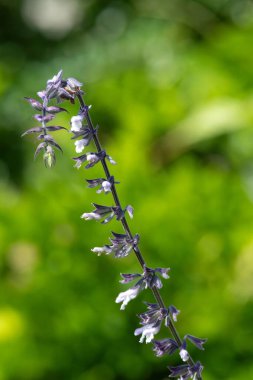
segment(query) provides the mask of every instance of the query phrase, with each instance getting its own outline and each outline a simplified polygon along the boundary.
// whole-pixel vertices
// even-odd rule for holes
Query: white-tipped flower
[[[98,161],[98,159],[97,155],[92,153],[88,153],[86,158],[89,163],[94,163]]]
[[[121,292],[118,296],[115,301],[117,303],[123,302],[120,308],[120,310],[124,310],[126,306],[132,299],[136,298],[139,292],[139,287],[133,287],[135,288],[131,288],[124,292]]]
[[[81,216],[82,219],[89,220],[94,220],[92,219],[99,220],[101,218],[100,215],[94,212],[90,212],[92,213],[83,213]]]
[[[71,119],[71,131],[74,132],[78,132],[80,131],[82,127],[82,123],[83,117],[79,115],[75,116],[74,115]]]
[[[126,208],[126,210],[128,213],[131,219],[133,218],[133,214],[134,210],[132,206],[130,205],[129,204]]]
[[[186,362],[189,358],[189,354],[187,350],[183,348],[182,348],[179,353],[182,360],[182,361]]]
[[[112,186],[110,182],[106,180],[107,181],[103,181],[102,183],[102,187],[105,193],[110,192],[111,190],[111,186]]]
[[[112,251],[110,247],[111,246],[106,246],[102,247],[95,247],[92,249],[91,250],[92,252],[97,253],[98,257],[99,256],[103,253],[108,254],[110,254]]]
[[[108,155],[106,157],[109,161],[111,164],[116,165],[116,161],[112,159],[112,157]]]
[[[87,141],[89,140],[85,139],[83,139],[75,141],[75,149],[77,153],[81,153],[85,147],[86,145],[87,147]]]
[[[152,324],[148,324],[135,330],[134,335],[136,336],[142,334],[139,342],[142,343],[146,340],[146,343],[150,343],[154,338],[154,335],[158,333],[160,329],[160,325],[156,326],[155,326]]]

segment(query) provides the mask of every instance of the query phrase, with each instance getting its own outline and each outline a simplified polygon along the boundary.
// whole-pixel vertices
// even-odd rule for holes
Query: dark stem
[[[102,147],[96,133],[90,116],[86,104],[85,104],[81,94],[77,92],[77,97],[81,106],[81,110],[85,110],[85,116],[88,126],[93,134],[93,139],[98,152],[102,152]],[[179,346],[179,348],[182,344],[182,341],[176,329],[172,320],[171,314],[168,319],[168,327],[172,335]],[[133,249],[138,260],[143,270],[147,267],[144,259],[138,246],[134,246]],[[151,290],[156,300],[160,307],[166,309],[166,307],[163,301],[159,291],[155,286]],[[121,208],[121,206],[116,189],[114,184],[112,184],[111,190],[114,200],[115,204]],[[133,237],[125,217],[124,216],[121,220],[125,233],[131,238]],[[101,161],[104,171],[106,175],[107,179],[109,179],[111,175],[106,162],[103,158]],[[187,363],[192,366],[195,364],[190,355]],[[198,376],[198,380],[202,380],[202,376]]]

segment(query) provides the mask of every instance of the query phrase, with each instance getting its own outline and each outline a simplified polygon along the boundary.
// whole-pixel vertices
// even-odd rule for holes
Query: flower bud
[[[51,146],[47,144],[46,151],[43,157],[44,163],[47,168],[51,168],[55,165],[56,159],[55,154]]]

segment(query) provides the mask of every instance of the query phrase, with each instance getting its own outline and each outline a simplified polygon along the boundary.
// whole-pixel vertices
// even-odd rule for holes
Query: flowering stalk
[[[142,274],[121,274],[122,278],[121,283],[126,284],[136,280],[137,282],[125,292],[121,292],[116,299],[116,303],[121,303],[121,310],[143,290],[149,288],[152,292],[156,302],[155,304],[146,303],[147,310],[139,315],[141,327],[136,329],[134,333],[136,336],[141,335],[140,342],[153,343],[153,350],[157,356],[170,355],[177,351],[185,364],[170,368],[170,377],[182,380],[191,379],[203,380],[201,374],[203,367],[199,361],[194,362],[187,349],[187,342],[193,343],[201,351],[206,340],[198,338],[188,334],[181,338],[175,327],[179,310],[173,305],[166,307],[159,290],[163,285],[160,277],[167,279],[169,268],[149,268],[146,263],[139,247],[139,234],[133,235],[126,218],[126,212],[132,219],[133,215],[133,208],[129,205],[122,209],[116,188],[116,182],[110,172],[107,163],[115,164],[115,162],[102,147],[98,137],[98,127],[94,127],[89,113],[90,107],[85,104],[80,82],[73,78],[63,79],[61,70],[52,80],[47,82],[47,88],[42,97],[43,99],[42,114],[41,118],[44,143],[43,148],[47,150],[48,144],[52,145],[46,137],[48,129],[45,125],[47,119],[46,112],[50,112],[48,105],[49,99],[55,98],[59,101],[60,96],[73,102],[77,98],[80,104],[79,115],[71,117],[71,129],[75,143],[76,152],[80,153],[93,141],[96,148],[96,152],[90,152],[74,158],[76,163],[74,167],[80,168],[85,162],[85,168],[89,169],[101,162],[106,178],[87,179],[88,187],[93,188],[100,186],[96,193],[112,193],[114,205],[106,206],[94,204],[94,211],[82,213],[81,218],[88,220],[98,220],[105,224],[115,217],[123,226],[124,234],[112,232],[113,236],[110,240],[111,244],[93,248],[92,251],[98,254],[113,254],[117,258],[128,256],[132,249],[142,269]],[[173,337],[155,341],[154,336],[159,332],[163,322]]]

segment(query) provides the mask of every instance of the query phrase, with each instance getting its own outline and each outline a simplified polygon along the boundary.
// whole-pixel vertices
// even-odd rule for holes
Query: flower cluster
[[[22,136],[33,133],[38,133],[37,139],[40,141],[35,152],[35,159],[40,151],[44,150],[44,162],[47,167],[51,167],[55,164],[56,158],[54,148],[62,151],[61,146],[57,143],[49,132],[53,132],[67,128],[60,126],[52,125],[48,125],[55,117],[56,114],[62,112],[67,112],[67,110],[61,107],[54,105],[49,105],[49,103],[52,99],[56,99],[56,102],[59,103],[64,100],[68,100],[73,103],[76,91],[80,91],[80,87],[82,84],[72,77],[66,80],[62,80],[62,70],[51,79],[47,81],[46,89],[38,92],[37,94],[41,101],[25,96],[25,100],[37,111],[41,112],[40,114],[36,113],[33,118],[42,125],[31,128],[24,132]]]
[[[136,336],[141,334],[140,343],[143,343],[146,339],[146,343],[150,343],[154,339],[154,335],[158,333],[160,330],[162,323],[162,321],[168,316],[168,312],[169,311],[164,308],[162,308],[157,304],[146,303],[147,307],[147,311],[143,313],[138,315],[140,319],[140,323],[142,327],[136,329],[134,333]]]
[[[179,350],[179,354],[183,362],[187,362],[189,358],[189,354],[186,348],[187,348],[187,340],[189,341],[199,349],[204,351],[203,345],[206,341],[206,339],[197,338],[197,337],[188,334],[184,336],[184,337],[180,344],[178,344],[178,342],[173,339],[169,338],[168,339],[156,340],[153,341],[153,349],[156,355],[160,357],[161,356],[165,354],[169,354],[169,355],[173,354],[176,350]]]
[[[61,149],[49,133],[64,128],[60,126],[47,125],[54,117],[56,113],[66,111],[60,107],[47,105],[51,99],[56,99],[57,103],[63,100],[69,100],[72,104],[77,97],[80,104],[79,113],[71,118],[70,127],[76,153],[82,154],[74,158],[76,168],[80,168],[84,164],[85,169],[91,169],[94,165],[101,163],[105,174],[99,178],[91,179],[86,179],[89,188],[97,188],[96,193],[112,194],[114,205],[107,206],[93,203],[94,209],[90,212],[85,212],[81,215],[82,219],[99,221],[103,224],[107,224],[114,218],[121,223],[125,233],[112,232],[113,236],[109,238],[110,244],[99,247],[95,247],[91,250],[99,256],[103,253],[107,255],[111,254],[116,258],[122,258],[128,256],[132,250],[142,268],[142,274],[137,273],[121,274],[121,284],[127,284],[135,280],[134,285],[124,292],[120,292],[116,298],[116,303],[121,303],[120,309],[124,310],[129,302],[137,297],[142,290],[149,289],[157,302],[153,303],[145,303],[148,310],[138,315],[141,326],[134,331],[135,336],[140,336],[140,342],[152,343],[155,355],[160,357],[165,354],[171,355],[177,351],[184,364],[174,367],[170,367],[170,377],[177,378],[181,380],[192,379],[202,380],[201,374],[203,367],[199,361],[194,362],[187,349],[187,343],[189,342],[202,351],[206,340],[188,334],[181,339],[175,327],[179,310],[173,305],[166,307],[159,292],[163,285],[161,278],[168,279],[169,268],[151,268],[147,266],[139,247],[139,234],[132,235],[126,218],[126,214],[133,219],[133,207],[129,205],[122,209],[116,189],[118,183],[110,173],[107,162],[108,161],[112,164],[117,164],[101,146],[98,136],[98,127],[94,127],[89,114],[90,106],[86,105],[83,98],[82,84],[74,78],[62,79],[62,71],[47,81],[46,90],[37,93],[42,102],[29,98],[25,98],[33,107],[42,114],[36,114],[35,119],[42,125],[26,131],[23,135],[31,133],[39,133],[38,139],[42,140],[36,149],[35,156],[43,149],[45,150],[44,156],[45,164],[51,167],[55,160],[53,148]],[[155,335],[159,333],[163,325],[170,330],[171,337],[159,340],[154,339]],[[96,150],[82,153],[93,142]]]
[[[121,234],[113,232],[112,231],[113,238],[109,238],[112,244],[110,245],[106,245],[102,247],[94,247],[91,251],[98,254],[99,257],[102,253],[109,254],[113,253],[116,258],[120,258],[128,256],[128,255],[131,251],[133,249],[138,246],[139,240],[139,236],[137,233],[134,237],[130,237],[126,234]]]
[[[203,368],[203,367],[199,361],[194,364],[185,364],[174,367],[168,367],[171,373],[169,377],[177,378],[180,380],[194,379],[192,380],[200,379]]]
[[[143,274],[121,274],[123,280],[119,281],[124,284],[128,283],[136,279],[138,279],[134,286],[130,288],[126,291],[119,294],[115,302],[118,303],[122,302],[120,310],[124,310],[129,301],[137,297],[137,296],[143,289],[152,288],[154,287],[158,289],[162,288],[162,283],[160,279],[155,273],[159,273],[165,279],[169,278],[168,274],[169,268],[157,268],[153,269],[145,267],[144,266],[144,270]]]
[[[86,179],[89,188],[96,188],[94,187],[100,186],[98,190],[96,191],[98,194],[103,192],[106,194],[110,192],[113,184],[119,184],[119,182],[114,180],[114,178],[115,177],[111,176],[107,179],[103,178],[91,179]]]
[[[120,206],[106,206],[100,205],[93,203],[93,206],[96,208],[91,212],[82,214],[81,217],[82,218],[86,220],[93,220],[91,219],[98,220],[102,220],[101,224],[105,224],[109,222],[110,222],[115,216],[117,220],[121,220],[124,217],[126,210],[131,218],[132,218],[133,213],[133,209],[130,205],[126,207],[126,208],[122,210]]]

